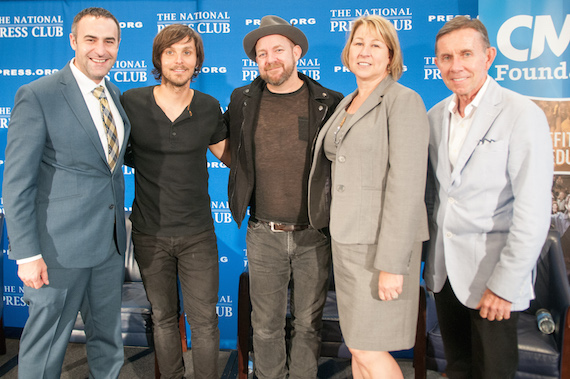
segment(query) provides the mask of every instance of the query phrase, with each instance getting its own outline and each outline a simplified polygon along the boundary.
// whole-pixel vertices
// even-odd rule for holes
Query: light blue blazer
[[[529,99],[501,87],[492,79],[474,115],[473,123],[459,154],[456,166],[451,171],[448,152],[449,116],[448,107],[452,97],[447,98],[432,108],[428,114],[431,128],[429,154],[432,169],[434,173],[436,198],[430,225],[431,242],[425,269],[426,285],[436,293],[441,290],[447,277],[458,299],[469,308],[475,308],[487,288],[499,296],[511,302],[513,312],[527,309],[533,296],[533,269],[545,240],[550,225],[551,193],[553,170],[553,153],[548,124],[543,111]]]
[[[41,253],[48,267],[81,268],[96,266],[108,257],[115,233],[119,252],[123,253],[126,246],[126,237],[124,219],[124,181],[121,167],[130,130],[130,125],[120,102],[118,88],[107,81],[106,85],[124,121],[125,135],[116,169],[111,172],[97,131],[69,65],[58,72],[23,86],[17,92],[8,132],[3,188],[3,199],[10,245],[10,259],[21,259],[33,256]]]

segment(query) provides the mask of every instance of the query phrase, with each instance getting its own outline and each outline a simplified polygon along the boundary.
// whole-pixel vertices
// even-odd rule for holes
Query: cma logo
[[[558,58],[562,55],[570,43],[570,14],[567,14],[560,34],[557,33],[550,15],[540,15],[535,17],[528,15],[518,15],[507,20],[500,28],[497,35],[497,45],[502,54],[509,59],[520,62],[528,61],[540,57],[544,51],[546,42],[552,51]],[[511,39],[511,35],[519,28],[525,28],[533,31],[532,40],[530,48],[520,49],[513,46]]]

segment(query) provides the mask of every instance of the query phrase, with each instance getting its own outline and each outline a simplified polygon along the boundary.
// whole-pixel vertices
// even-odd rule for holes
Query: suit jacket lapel
[[[489,84],[487,91],[484,95],[478,107],[475,111],[473,122],[462,147],[459,153],[457,161],[452,173],[452,181],[457,178],[469,160],[475,149],[490,129],[501,110],[500,102],[501,102],[499,87],[493,79]]]
[[[441,117],[442,121],[442,126],[440,130],[439,139],[437,142],[437,173],[438,179],[444,188],[448,188],[451,181],[451,170],[449,158],[449,149],[448,145],[449,135],[450,115],[448,109],[449,109],[449,105],[453,98],[451,95],[443,108]]]
[[[64,97],[69,104],[71,109],[79,123],[91,140],[95,148],[105,163],[107,164],[104,150],[96,128],[78,85],[72,73],[69,64],[62,70],[63,72],[62,80],[60,82],[60,88]]]
[[[320,151],[323,144],[324,139],[327,134],[328,130],[332,127],[337,127],[341,122],[340,115],[343,113],[339,111],[340,112],[334,112],[324,125],[319,132],[315,145],[315,151]],[[347,98],[351,96],[348,96],[343,99],[338,105],[336,109],[338,110],[342,109],[349,103]]]
[[[382,102],[383,97],[390,85],[394,83],[393,79],[389,74],[374,90],[368,97],[356,112],[344,126],[346,133],[352,128],[352,126],[373,109]],[[358,89],[349,96],[351,102],[358,92]],[[348,103],[345,105],[348,106]]]

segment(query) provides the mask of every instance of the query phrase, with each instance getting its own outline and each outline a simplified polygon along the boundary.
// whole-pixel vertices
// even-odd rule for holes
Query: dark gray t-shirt
[[[305,83],[299,90],[288,94],[277,94],[265,89],[262,96],[254,139],[255,183],[255,199],[252,209],[252,214],[259,220],[279,222],[289,224],[308,224],[307,201],[308,178],[310,167],[310,156],[313,137],[309,131],[308,109],[309,93]]]

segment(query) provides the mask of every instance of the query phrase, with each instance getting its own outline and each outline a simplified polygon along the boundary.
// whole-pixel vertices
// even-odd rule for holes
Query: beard
[[[161,82],[162,80],[162,83],[167,85],[171,85],[175,87],[185,87],[189,86],[189,84],[192,78],[192,72],[189,76],[183,75],[176,75],[169,71],[165,71],[167,72],[163,72]]]
[[[279,86],[288,80],[293,74],[295,70],[295,65],[288,68],[283,64],[278,64],[266,65],[264,68],[264,72],[260,74],[261,78],[269,84],[275,86]],[[282,67],[283,71],[279,77],[273,78],[266,71],[278,67]]]

